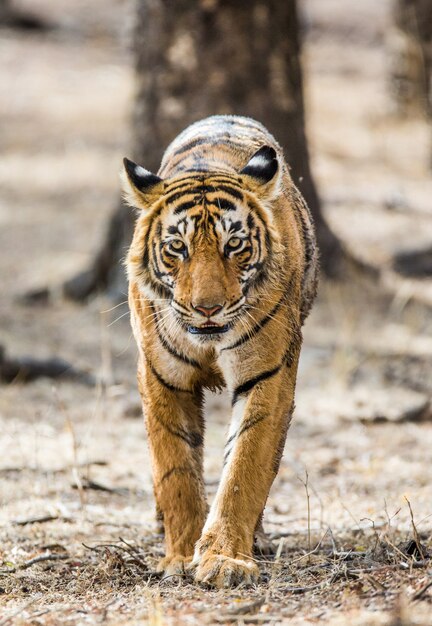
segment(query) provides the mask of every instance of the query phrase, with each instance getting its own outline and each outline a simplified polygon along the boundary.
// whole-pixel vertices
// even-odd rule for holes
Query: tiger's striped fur
[[[260,525],[269,489],[277,473],[293,409],[297,367],[302,338],[300,329],[311,307],[316,292],[317,250],[311,217],[307,207],[291,179],[280,146],[262,125],[248,117],[214,116],[193,124],[178,136],[167,149],[157,176],[125,159],[124,189],[130,204],[141,210],[127,259],[132,326],[139,350],[138,380],[148,431],[156,502],[165,526],[166,554],[159,567],[168,575],[182,571],[187,564],[194,569],[196,580],[221,587],[257,580],[258,568],[251,558],[255,532]],[[232,398],[232,419],[225,450],[224,466],[217,494],[208,513],[203,480],[203,390],[227,386]]]

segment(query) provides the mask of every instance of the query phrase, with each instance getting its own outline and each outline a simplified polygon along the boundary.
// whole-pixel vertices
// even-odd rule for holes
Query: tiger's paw
[[[183,576],[187,575],[190,564],[192,560],[191,556],[186,557],[182,555],[174,555],[170,556],[167,556],[160,560],[157,566],[156,571],[163,574],[162,578],[164,579],[173,576]]]
[[[204,554],[196,568],[195,575],[195,581],[199,583],[205,584],[222,589],[225,588],[236,587],[240,585],[249,586],[257,582],[259,574],[258,566],[251,560],[232,558],[227,556],[214,554],[207,556]]]

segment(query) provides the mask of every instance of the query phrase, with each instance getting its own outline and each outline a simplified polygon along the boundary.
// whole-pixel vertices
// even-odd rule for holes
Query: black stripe
[[[184,254],[180,254],[172,253],[167,250],[163,250],[164,257],[163,260],[164,265],[168,268],[172,270],[176,267],[176,261],[180,258],[185,258],[188,256]],[[160,249],[161,255],[162,257],[162,250],[163,244],[160,244]]]
[[[208,121],[214,120],[214,122],[219,124],[221,127],[226,126],[232,126],[236,125],[242,128],[247,128],[257,130],[262,130],[262,125],[251,118],[243,117],[235,117],[231,119],[227,119],[225,116],[223,120],[220,119],[222,116],[215,115],[207,120]]]
[[[157,251],[155,242],[153,242],[152,247],[153,254],[151,261],[151,267],[156,277],[160,279],[167,276],[171,278],[171,273],[162,270],[159,265],[159,259],[164,266],[164,261],[162,258],[158,259]]]
[[[267,227],[266,222],[261,215],[262,209],[260,205],[252,200],[248,201],[248,207],[250,211],[254,214],[254,217],[260,221],[264,229],[265,233],[265,238],[266,248],[269,254],[270,254],[272,246],[270,234]]]
[[[225,447],[227,446],[236,438],[237,434],[236,432],[235,434],[231,435],[228,439],[225,445]]]
[[[248,260],[250,259],[253,248],[252,245],[248,245],[241,250],[239,254],[242,258],[242,262],[246,261],[243,258],[244,255],[245,257],[246,253],[249,253]],[[251,265],[249,269],[253,269]]]
[[[232,196],[239,200],[243,200],[243,194],[240,190],[241,188],[230,184],[218,185],[204,184],[197,186],[185,185],[184,189],[182,188],[168,192],[165,196],[165,202],[171,203],[176,201],[185,196],[191,195],[198,196],[203,196],[208,193],[212,194],[222,192]],[[199,183],[199,181],[194,181],[194,183]]]
[[[254,262],[256,263],[249,264],[247,267],[247,271],[254,269],[258,271],[262,269],[263,265],[263,263],[261,262]]]
[[[167,341],[165,337],[163,337],[156,323],[155,325],[156,332],[161,343],[166,350],[173,356],[179,360],[189,365],[196,367],[200,367],[199,363],[193,359],[192,359],[181,353],[178,353],[172,345]],[[160,320],[159,319],[156,313],[155,316],[156,320]]]
[[[272,246],[272,244],[269,232],[266,229],[265,236],[265,241],[267,253],[270,255]]]
[[[222,185],[217,185],[216,189],[213,188],[213,192],[219,192],[221,191],[233,196],[239,200],[243,200],[243,193],[242,193],[232,186]]]
[[[283,296],[270,312],[257,323],[252,329],[252,330],[242,335],[232,344],[221,349],[221,352],[225,350],[230,350],[238,347],[254,337],[273,317],[277,312],[284,302],[287,296]]]
[[[244,187],[241,180],[235,177],[231,177],[223,175],[217,175],[212,174],[209,177],[213,186],[216,184],[215,190],[220,185],[232,186],[238,190],[243,191]]]
[[[204,164],[201,158],[199,160],[199,166],[191,166],[186,169],[184,166],[184,171],[190,172],[194,174],[194,175],[199,174],[209,174],[209,170],[208,167],[204,167],[205,163]],[[182,167],[175,164],[176,169],[180,169]],[[194,159],[196,162],[196,157]]]
[[[149,263],[149,240],[151,231],[154,223],[155,217],[154,215],[151,219],[146,232],[144,240],[143,253],[142,262],[144,267],[148,267]]]
[[[190,195],[202,197],[207,193],[215,193],[215,188],[208,185],[202,184],[199,186],[188,186],[184,189],[170,195],[165,198],[166,202],[171,203],[175,202],[181,198]]]
[[[279,372],[283,365],[286,365],[289,369],[293,365],[295,357],[301,344],[302,337],[301,332],[298,327],[293,329],[290,343],[284,355],[281,363],[272,369],[268,370],[245,382],[235,388],[232,399],[232,404],[234,405],[240,395],[243,395],[252,389],[259,383],[270,378]]]
[[[261,230],[258,226],[254,235],[254,239],[256,239],[258,247],[258,259],[261,259],[262,252],[261,243]]]
[[[152,278],[149,271],[147,269],[146,272],[148,275],[146,281],[158,296],[165,299],[169,299],[173,296],[169,288],[161,283],[158,283],[154,280]]]
[[[189,312],[187,308],[185,307],[174,298],[172,299],[173,303],[175,303],[185,314],[189,314]]]
[[[246,381],[237,387],[235,388],[232,399],[232,404],[235,404],[239,396],[244,394],[248,392],[261,382],[270,378],[277,374],[280,370],[283,364],[280,364],[270,370],[264,371],[253,378]]]
[[[194,175],[185,177],[178,181],[173,183],[165,188],[164,195],[166,196],[174,192],[178,192],[186,188],[194,186],[203,182],[203,177],[195,174]]]
[[[172,156],[175,157],[195,147],[200,145],[207,144],[211,146],[214,145],[214,142],[209,141],[209,139],[205,137],[199,137],[190,141],[174,151]]]
[[[169,272],[164,272],[160,270],[154,258],[152,261],[151,268],[156,278],[160,280],[165,277],[170,276]]]
[[[250,289],[253,285],[254,288],[258,288],[264,284],[268,279],[269,278],[267,268],[264,267],[256,273],[251,279],[251,282],[246,284],[246,288],[244,292],[246,297],[246,291]]]
[[[211,201],[211,205],[212,204],[216,206],[221,210],[230,211],[235,211],[237,208],[235,204],[224,198],[216,198]]]
[[[310,230],[306,221],[306,219],[301,208],[298,211],[299,218],[301,223],[302,232],[305,249],[305,272],[309,268],[313,257],[314,249],[314,243],[312,238],[310,234]]]
[[[189,201],[179,204],[174,210],[174,214],[178,214],[182,212],[186,211],[197,206],[197,202],[194,200],[190,201]]]
[[[181,221],[183,221],[184,220],[180,220],[180,221],[176,226],[172,225],[168,227],[167,232],[170,234],[178,234],[179,232],[178,226]]]
[[[262,421],[267,417],[263,415],[259,415],[257,416],[252,416],[248,419],[243,422],[240,429],[238,434],[239,436],[257,424]]]
[[[142,263],[143,267],[147,268],[149,264],[149,252],[148,248],[149,236],[149,231],[148,231],[145,236],[144,245],[144,250],[142,259]]]
[[[231,219],[226,219],[228,220],[224,220],[225,227],[227,223],[229,223],[229,227],[228,231],[229,233],[238,232],[236,231],[242,230],[243,226],[242,220],[238,220],[234,222],[231,221]]]
[[[182,474],[187,473],[194,473],[194,469],[189,467],[175,467],[165,473],[159,482],[160,485],[162,483],[172,475],[176,473]]]
[[[302,338],[302,334],[300,328],[296,327],[292,332],[292,335],[290,343],[284,357],[284,360],[288,368],[291,368],[294,362],[294,359],[297,353],[301,346]]]
[[[155,368],[153,364],[147,358],[146,360],[148,365],[150,369],[160,384],[162,385],[171,391],[175,392],[188,393],[190,394],[193,393],[191,390],[185,389],[180,388],[172,384],[165,380]]]
[[[227,440],[226,445],[225,443],[225,448],[237,438],[241,436],[245,432],[267,418],[263,415],[259,415],[257,416],[252,416],[243,422],[239,430]],[[232,447],[225,452],[223,459],[223,465],[225,465],[233,449]]]
[[[274,459],[273,466],[273,473],[276,475],[278,472],[284,449],[285,445],[286,438],[288,430],[292,417],[294,409],[294,401],[293,401],[284,421]]]
[[[167,203],[172,203],[186,196],[191,195],[197,196],[198,195],[202,196],[205,192],[204,189],[204,185],[200,187],[191,187],[189,184],[185,189],[175,192],[171,195],[168,195],[165,199]]]
[[[243,296],[239,296],[241,297],[239,298],[232,303],[228,308],[227,306],[226,312],[230,311],[233,307],[237,305],[243,298]]]
[[[202,446],[203,442],[203,437],[200,433],[196,432],[187,433],[189,445],[194,448],[201,446]]]
[[[193,432],[189,433],[182,428],[176,429],[172,427],[160,418],[161,417],[156,416],[157,421],[162,426],[171,434],[181,439],[187,443],[190,447],[195,448],[201,446],[203,443],[203,436],[197,432]]]

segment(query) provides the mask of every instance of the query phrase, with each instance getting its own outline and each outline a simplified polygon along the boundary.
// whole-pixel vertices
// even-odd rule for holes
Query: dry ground
[[[56,285],[86,264],[103,233],[102,226],[116,197],[119,162],[127,147],[127,116],[133,89],[127,41],[129,5],[121,0],[91,1],[37,0],[27,4],[60,26],[44,36],[2,31],[0,40],[2,122],[0,176],[0,340],[10,352],[41,357],[57,354],[97,376],[96,387],[46,380],[24,385],[17,381],[0,389],[0,625],[101,624],[235,624],[431,625],[432,567],[428,557],[432,551],[432,413],[432,347],[430,310],[412,302],[411,296],[431,300],[431,282],[400,282],[386,269],[385,288],[353,280],[342,286],[322,285],[317,306],[306,327],[295,420],[288,439],[284,460],[267,506],[267,526],[279,551],[275,560],[262,561],[262,580],[256,589],[219,592],[196,587],[187,580],[159,581],[153,567],[163,548],[154,520],[149,463],[134,377],[135,352],[124,310],[98,298],[84,308],[58,300],[47,308],[27,308],[16,303],[20,293],[44,284]],[[304,59],[313,167],[332,223],[359,256],[387,268],[393,250],[432,242],[430,133],[423,119],[404,121],[395,117],[385,81],[387,68],[388,2],[346,2],[310,0],[304,3],[309,30]],[[215,491],[229,412],[224,396],[210,396],[207,403],[206,470],[209,498]]]

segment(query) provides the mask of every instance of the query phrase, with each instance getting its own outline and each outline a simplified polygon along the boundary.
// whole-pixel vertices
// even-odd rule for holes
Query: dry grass
[[[262,570],[261,582],[256,588],[221,591],[199,588],[187,577],[162,580],[154,572],[155,563],[162,553],[162,536],[125,524],[108,533],[109,521],[105,526],[102,536],[111,535],[111,539],[101,539],[102,523],[90,524],[87,516],[79,514],[62,523],[57,520],[34,522],[22,527],[18,549],[16,528],[10,529],[6,542],[12,547],[0,571],[2,590],[12,608],[0,624],[106,623],[115,624],[144,622],[152,624],[201,623],[313,623],[323,618],[335,624],[341,606],[346,613],[367,615],[367,623],[392,623],[389,616],[398,611],[401,596],[417,621],[410,622],[407,616],[400,624],[429,623],[418,620],[428,602],[428,592],[432,582],[429,558],[432,544],[425,534],[419,533],[422,543],[417,546],[408,533],[392,529],[390,521],[377,527],[371,523],[334,532],[328,527],[309,551],[310,539],[302,527],[283,533],[273,533],[272,537],[278,547],[276,558],[269,560],[259,560]],[[63,534],[66,523],[76,531]],[[71,543],[71,534],[82,541]]]

